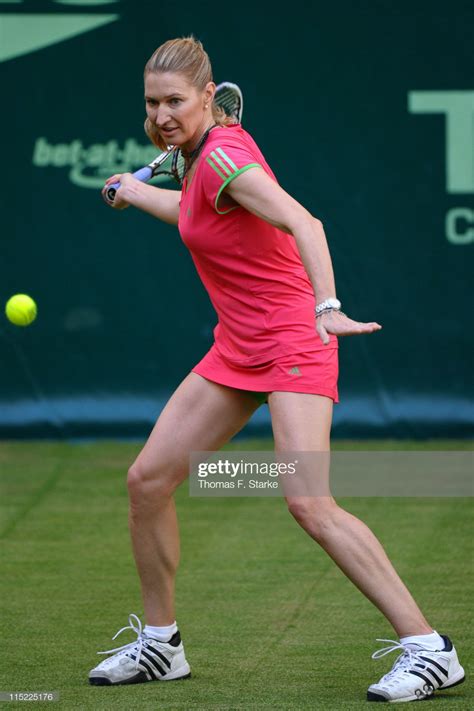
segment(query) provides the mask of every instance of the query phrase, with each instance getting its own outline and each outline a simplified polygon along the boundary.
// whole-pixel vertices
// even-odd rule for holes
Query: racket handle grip
[[[132,174],[134,178],[142,182],[147,182],[151,179],[152,175],[152,170],[149,166],[145,166]],[[108,186],[105,194],[108,201],[113,202],[117,191],[120,187],[121,183],[119,181]]]

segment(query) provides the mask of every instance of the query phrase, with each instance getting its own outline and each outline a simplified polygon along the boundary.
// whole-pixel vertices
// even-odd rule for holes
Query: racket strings
[[[218,85],[214,99],[215,103],[225,111],[226,115],[234,119],[237,123],[241,123],[243,110],[243,96],[241,90],[238,85],[230,82],[223,82]]]
[[[215,101],[218,106],[223,109],[227,116],[232,118],[238,122],[240,122],[240,107],[241,103],[238,97],[234,91],[228,90],[222,90],[222,91],[220,96],[216,97]]]
[[[176,149],[173,153],[171,169],[171,174],[177,183],[181,186],[184,179],[185,174],[186,170],[185,163],[184,159],[180,150]]]

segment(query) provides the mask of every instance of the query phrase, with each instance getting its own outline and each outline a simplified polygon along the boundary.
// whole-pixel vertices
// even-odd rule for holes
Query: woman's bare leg
[[[166,626],[175,621],[174,594],[174,582],[179,559],[179,538],[178,525],[173,494],[178,485],[189,475],[189,455],[193,450],[216,451],[244,426],[258,406],[257,401],[249,394],[211,382],[194,373],[190,373],[177,389],[162,412],[146,444],[129,471],[128,484],[130,505],[129,522],[133,551],[141,583],[146,624],[156,626]]]
[[[290,512],[304,529],[330,556],[344,573],[385,616],[390,622],[400,637],[429,634],[432,630],[407,588],[401,580],[376,537],[364,523],[338,506],[331,496],[291,497],[286,498]],[[273,392],[269,397],[276,451],[328,452],[330,448],[330,433],[333,403],[331,399],[317,395],[282,392]]]

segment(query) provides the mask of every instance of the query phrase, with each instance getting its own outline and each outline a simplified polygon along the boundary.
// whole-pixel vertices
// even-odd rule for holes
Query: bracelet
[[[315,310],[316,314],[318,315],[323,312],[327,310],[339,310],[341,307],[341,302],[337,298],[331,297],[316,305]]]
[[[339,313],[344,316],[346,316],[347,315],[343,312],[342,312],[340,308],[330,307],[329,307],[315,314],[316,318],[316,319],[325,314],[329,312],[335,311]]]

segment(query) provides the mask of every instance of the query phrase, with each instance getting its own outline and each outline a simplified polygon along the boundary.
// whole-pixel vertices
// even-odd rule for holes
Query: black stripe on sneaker
[[[440,687],[443,683],[443,682],[431,668],[427,667],[426,669],[427,673],[428,671],[436,681]]]
[[[148,674],[149,678],[148,680],[151,681],[157,676],[154,672],[146,662],[141,659],[140,658],[139,667],[143,668],[141,673],[146,674]],[[133,660],[137,659],[131,655],[130,655]],[[147,671],[142,671],[145,670]]]
[[[414,670],[408,670],[409,672],[410,673],[419,677],[425,681],[425,682],[431,686],[433,686],[433,682],[427,677],[419,672]]]
[[[141,657],[138,663],[139,664],[141,664],[146,670],[145,674],[147,673],[149,677],[148,681],[153,681],[151,680],[155,678],[155,675],[152,670],[146,662],[145,663]],[[130,659],[136,660],[137,656],[136,654],[129,654]]]
[[[159,674],[161,676],[165,676],[166,672],[151,655],[147,651],[143,650],[142,651],[142,660],[144,656],[148,661],[150,665],[154,668],[155,672]]]
[[[155,654],[170,670],[171,666],[171,663],[161,652],[156,649],[149,643],[148,642],[147,647],[147,648],[150,653]]]
[[[169,670],[171,667],[171,662],[161,653],[152,649],[148,650],[153,654],[157,656],[168,668]]]
[[[419,657],[424,660],[426,662],[428,662],[433,665],[447,677],[448,675],[448,671],[442,667],[439,663],[432,659],[427,657],[421,656]]]

